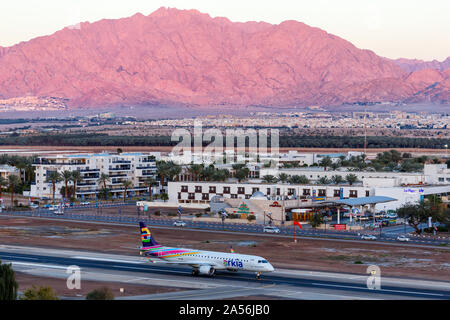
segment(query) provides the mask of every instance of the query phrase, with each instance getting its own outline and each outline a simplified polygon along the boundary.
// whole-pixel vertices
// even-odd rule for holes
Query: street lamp
[[[444,146],[446,150],[445,155],[446,160],[448,157],[448,146],[446,143]]]

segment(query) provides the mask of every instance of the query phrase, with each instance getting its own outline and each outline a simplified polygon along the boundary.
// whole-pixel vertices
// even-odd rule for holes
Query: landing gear
[[[199,270],[197,269],[193,269],[192,272],[193,277],[194,276],[198,276],[199,274]]]
[[[256,278],[257,280],[261,280],[261,272],[257,272],[256,274]]]

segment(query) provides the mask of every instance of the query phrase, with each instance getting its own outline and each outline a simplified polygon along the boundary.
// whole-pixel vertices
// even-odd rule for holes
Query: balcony
[[[112,163],[117,164],[115,163],[124,164],[131,164],[131,161],[123,160],[113,160]]]

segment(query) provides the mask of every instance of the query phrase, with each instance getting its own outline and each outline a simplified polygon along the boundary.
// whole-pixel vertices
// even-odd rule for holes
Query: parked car
[[[173,224],[173,226],[180,227],[185,227],[186,225],[187,224],[183,221],[179,220],[177,222],[176,220]]]
[[[63,208],[60,208],[54,211],[55,216],[56,215],[63,215],[64,213],[64,212]]]
[[[397,240],[402,242],[406,242],[410,241],[410,237],[409,239],[406,235],[401,235],[397,237]]]
[[[377,240],[377,237],[373,235],[363,235],[362,234],[361,239],[366,240]]]
[[[272,233],[276,234],[280,233],[280,232],[279,228],[272,226],[265,226],[263,230],[263,232],[268,233]]]
[[[59,206],[57,205],[49,205],[48,209],[52,211],[58,210]]]
[[[39,208],[39,205],[35,204],[36,203],[32,203],[29,205],[31,209],[35,209]]]
[[[91,203],[88,201],[83,201],[85,202],[80,202],[80,205],[88,205]]]

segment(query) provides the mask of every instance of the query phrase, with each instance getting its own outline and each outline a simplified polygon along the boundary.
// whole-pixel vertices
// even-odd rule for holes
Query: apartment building
[[[148,185],[146,182],[147,177],[153,177],[156,181],[156,161],[160,159],[160,153],[130,153],[112,154],[108,153],[88,154],[75,154],[48,156],[38,157],[33,164],[35,167],[35,182],[31,185],[30,197],[47,198],[52,198],[52,184],[47,179],[50,173],[56,171],[60,173],[66,170],[71,171],[79,171],[82,177],[82,181],[78,182],[75,193],[77,199],[95,199],[101,191],[104,185],[99,180],[101,174],[105,174],[109,176],[109,181],[106,182],[106,186],[113,198],[123,197],[125,190],[123,183],[128,180],[132,182],[132,187],[127,188],[127,196],[136,196],[148,194]],[[65,184],[64,180],[56,183],[55,198],[62,198],[60,191]],[[153,188],[157,192],[157,186]],[[69,185],[73,186],[72,181]]]
[[[21,173],[19,169],[13,166],[12,166],[5,164],[4,165],[0,165],[0,177],[4,179],[5,180],[7,180],[10,175],[15,175],[19,177],[21,177]]]

